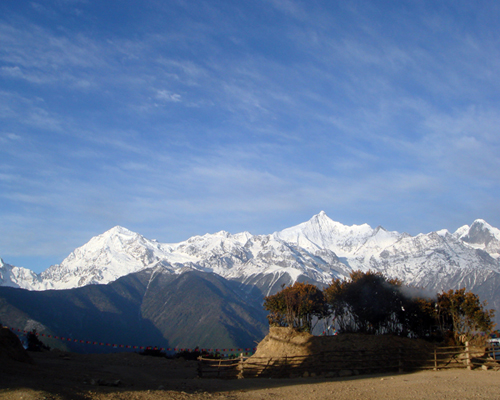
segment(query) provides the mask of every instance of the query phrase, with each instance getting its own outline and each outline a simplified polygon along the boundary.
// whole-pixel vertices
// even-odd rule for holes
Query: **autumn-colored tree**
[[[465,288],[456,290],[451,290],[442,293],[438,296],[437,307],[437,313],[442,331],[451,331],[456,343],[461,343],[471,340],[481,332],[490,333],[495,325],[493,322],[494,314],[494,310],[486,310],[487,302],[481,303],[479,297],[475,294],[471,292],[467,292]]]
[[[288,326],[287,321],[287,308],[284,295],[285,285],[282,285],[282,290],[273,295],[265,297],[263,308],[269,312],[267,317],[270,326],[279,326],[283,327]]]
[[[283,287],[281,291],[273,295],[265,297],[264,308],[270,312],[268,318],[270,325],[275,326],[287,326],[304,331],[312,331],[313,325],[313,321],[325,316],[326,311],[325,300],[322,292],[314,285],[306,283],[297,282],[292,285],[287,287]]]

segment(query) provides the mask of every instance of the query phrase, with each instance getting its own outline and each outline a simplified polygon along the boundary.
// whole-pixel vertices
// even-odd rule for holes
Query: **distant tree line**
[[[452,290],[438,294],[433,299],[420,296],[417,289],[406,286],[399,280],[385,278],[381,273],[354,271],[347,280],[335,279],[323,290],[311,284],[299,282],[287,287],[283,286],[281,292],[265,297],[264,308],[269,311],[268,319],[271,326],[291,327],[297,330],[311,332],[316,321],[328,321],[342,332],[376,334],[388,334],[437,340],[448,339],[458,344],[474,338],[480,333],[490,333],[493,328],[494,311],[486,309],[486,302],[481,303],[478,296],[464,289]]]

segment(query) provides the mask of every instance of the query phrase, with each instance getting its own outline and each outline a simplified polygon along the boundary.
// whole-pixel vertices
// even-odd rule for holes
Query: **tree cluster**
[[[268,319],[271,326],[285,326],[304,331],[312,331],[314,322],[321,320],[334,324],[341,332],[351,332],[375,334],[393,334],[403,336],[442,339],[445,335],[452,336],[457,343],[470,339],[480,332],[490,332],[493,328],[494,311],[485,309],[487,303],[481,303],[478,296],[463,289],[444,292],[432,299],[419,296],[419,291],[404,285],[398,280],[385,278],[381,273],[354,271],[347,280],[334,279],[331,284],[322,290],[311,284],[297,282],[289,287],[283,287],[281,291],[265,298],[264,308],[269,311]]]
[[[296,282],[293,286],[283,287],[281,291],[265,298],[264,308],[269,311],[268,319],[271,326],[287,326],[303,331],[311,331],[313,327],[313,320],[324,317],[327,311],[327,307],[323,292],[314,285],[306,283]]]

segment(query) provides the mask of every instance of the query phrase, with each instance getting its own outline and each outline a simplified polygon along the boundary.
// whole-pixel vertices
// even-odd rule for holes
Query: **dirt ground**
[[[337,400],[376,399],[500,399],[500,372],[489,370],[454,370],[432,371],[403,374],[363,375],[348,378],[246,379],[235,380],[197,379],[197,362],[143,356],[133,353],[98,355],[86,355],[53,351],[41,353],[30,353],[33,363],[0,358],[0,399],[58,399],[97,399],[102,400],[119,399],[128,400],[139,399],[235,399],[273,399],[333,399]]]

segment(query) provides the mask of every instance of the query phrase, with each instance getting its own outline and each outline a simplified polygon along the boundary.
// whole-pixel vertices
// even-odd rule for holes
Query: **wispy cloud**
[[[167,90],[158,90],[156,96],[156,98],[163,101],[172,102],[180,102],[181,100],[181,95],[176,93],[173,93]]]
[[[491,110],[480,110],[473,106],[465,110],[456,111],[451,114],[436,113],[428,116],[423,126],[428,129],[425,141],[425,154],[422,150],[422,155],[428,160],[432,160],[435,165],[443,168],[448,173],[476,183],[491,185],[499,179],[500,161],[497,155],[500,150],[500,138],[497,133],[500,120],[500,113],[497,109]]]
[[[55,254],[58,239],[67,253],[92,235],[119,223],[169,242],[186,239],[188,235],[221,230],[267,233],[299,222],[292,215],[309,216],[323,209],[340,222],[381,224],[392,230],[422,231],[456,227],[479,216],[500,227],[498,159],[498,102],[500,55],[495,23],[500,10],[487,3],[472,7],[460,2],[441,9],[440,5],[403,2],[391,7],[366,1],[340,3],[269,0],[258,4],[199,2],[196,7],[188,2],[149,3],[139,10],[134,5],[120,8],[119,19],[111,4],[108,15],[91,2],[32,2],[26,9],[7,4],[0,18],[0,229],[13,231],[17,244],[11,236],[0,238],[0,256],[7,254]]]

